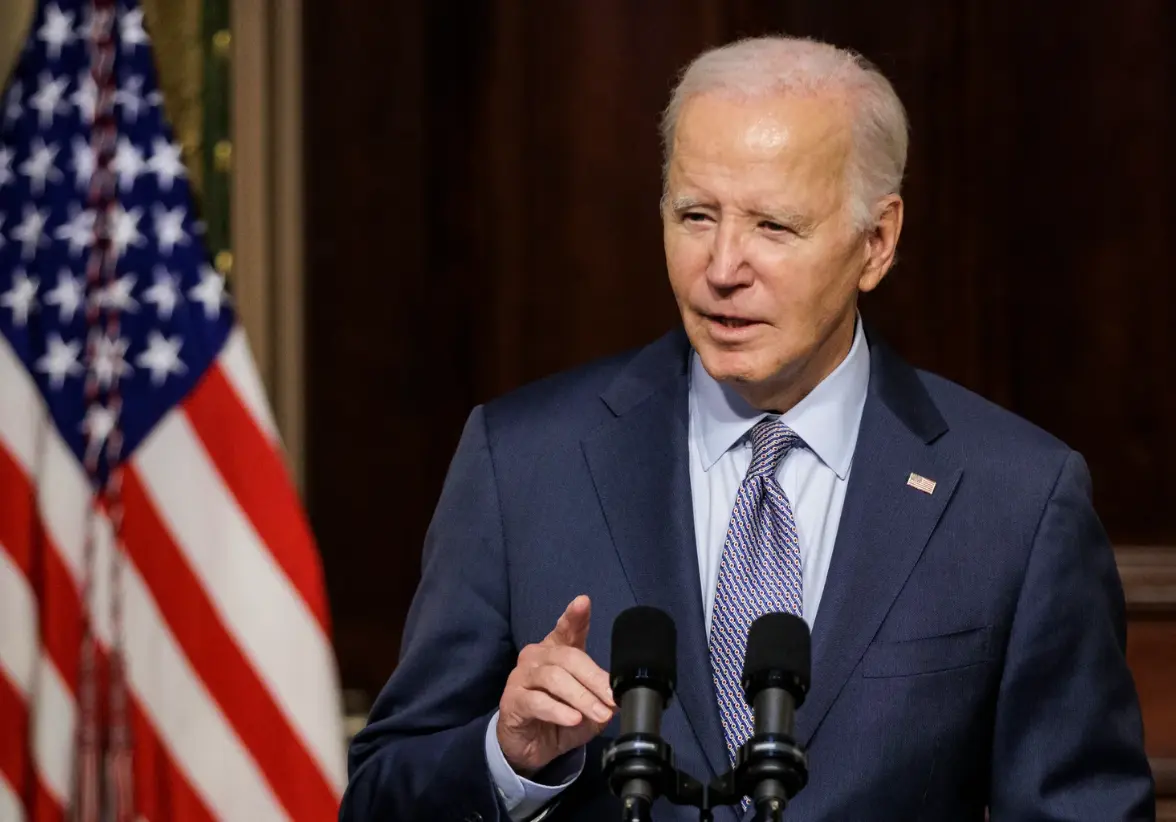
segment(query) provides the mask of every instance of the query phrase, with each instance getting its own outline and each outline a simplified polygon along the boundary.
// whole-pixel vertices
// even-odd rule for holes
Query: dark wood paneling
[[[1152,764],[1153,774],[1155,778],[1157,793],[1160,798],[1158,803],[1157,814],[1157,822],[1176,822],[1176,759],[1153,759]]]
[[[1176,546],[1157,546],[1151,547],[1121,546],[1116,548],[1116,558],[1130,614],[1133,618],[1151,616],[1176,620]],[[1176,645],[1173,645],[1173,658],[1176,659]]]
[[[1165,618],[1133,619],[1129,622],[1128,641],[1128,658],[1133,672],[1142,706],[1145,721],[1147,750],[1150,756],[1176,761],[1176,651],[1176,615]]]
[[[1128,660],[1133,672],[1142,707],[1146,732],[1146,747],[1152,758],[1159,795],[1171,798],[1176,806],[1176,546],[1146,548],[1123,546],[1115,549],[1128,607]]]
[[[899,267],[862,309],[904,355],[1005,405],[1066,439],[1089,459],[1098,508],[1116,544],[1176,546],[1176,365],[1176,281],[1170,276],[1168,226],[1176,222],[1176,162],[1171,147],[1176,124],[1176,4],[1163,0],[1069,4],[1066,8],[1008,0],[880,4],[859,0],[624,0],[476,3],[351,0],[341,4],[307,4],[308,300],[308,491],[312,521],[323,549],[344,683],[374,693],[393,667],[404,614],[416,582],[421,541],[463,420],[473,404],[552,371],[649,340],[674,323],[675,311],[665,279],[656,202],[660,187],[657,118],[677,69],[699,49],[740,34],[779,30],[825,37],[861,50],[889,74],[909,109],[913,139],[906,193],[908,209]],[[1148,548],[1123,554],[1123,577],[1132,604],[1131,659],[1145,700],[1151,753],[1171,758],[1174,676],[1164,582],[1169,554]]]

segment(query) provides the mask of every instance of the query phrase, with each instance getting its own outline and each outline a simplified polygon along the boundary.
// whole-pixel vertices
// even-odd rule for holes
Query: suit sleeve
[[[366,727],[353,739],[349,754],[349,782],[340,807],[339,822],[391,822],[432,819],[493,821],[508,818],[492,780],[486,760],[484,738],[517,654],[510,635],[507,574],[498,497],[483,412],[480,406],[469,416],[424,542],[420,583],[408,613],[398,665],[375,702]]]
[[[1126,634],[1124,596],[1111,545],[1092,506],[1089,473],[1082,457],[1072,452],[1063,466],[1036,532],[1011,628],[996,710],[990,800],[991,822],[1155,820],[1154,784],[1144,750],[1141,712],[1133,679],[1125,660]]]

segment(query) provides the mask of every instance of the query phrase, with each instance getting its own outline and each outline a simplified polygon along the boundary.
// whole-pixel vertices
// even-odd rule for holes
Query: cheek
[[[697,238],[667,233],[665,240],[665,257],[671,285],[676,294],[684,297],[696,283],[705,279],[709,256],[706,245]]]
[[[791,245],[776,244],[755,248],[748,261],[756,268],[760,285],[782,312],[796,315],[791,319],[796,320],[826,314],[827,310],[844,302],[847,294],[851,294],[854,289],[846,287],[849,281],[838,260],[832,261],[828,253],[815,246],[798,243]]]

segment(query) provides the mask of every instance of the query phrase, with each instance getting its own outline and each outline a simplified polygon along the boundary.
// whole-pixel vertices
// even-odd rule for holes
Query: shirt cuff
[[[490,773],[498,794],[506,808],[512,822],[522,822],[530,817],[556,797],[573,783],[583,770],[586,758],[584,748],[578,748],[559,757],[537,774],[544,781],[536,782],[520,777],[506,761],[497,738],[498,711],[496,711],[488,724],[485,739],[485,751]]]

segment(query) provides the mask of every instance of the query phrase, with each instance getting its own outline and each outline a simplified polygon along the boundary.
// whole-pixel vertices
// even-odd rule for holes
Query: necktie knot
[[[790,449],[803,444],[801,437],[778,418],[765,418],[753,427],[751,433],[753,452],[751,465],[747,473],[748,478],[759,476],[773,476],[780,462]]]

